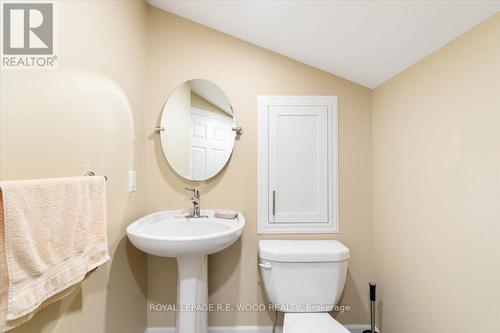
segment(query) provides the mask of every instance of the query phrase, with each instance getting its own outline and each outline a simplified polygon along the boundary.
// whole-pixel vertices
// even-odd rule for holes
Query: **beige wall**
[[[39,312],[31,321],[13,330],[12,333],[106,333],[143,332],[146,325],[146,257],[125,240],[125,227],[144,213],[146,194],[144,185],[145,175],[144,89],[145,75],[145,4],[141,1],[55,1],[56,40],[59,68],[52,70],[1,70],[0,111],[0,179],[5,180],[82,175],[87,165],[96,172],[108,176],[108,231],[111,260],[85,281],[77,292]],[[127,171],[136,169],[138,173],[139,187],[135,194],[127,194]]]
[[[336,238],[345,243],[353,251],[349,274],[342,303],[352,305],[352,312],[337,316],[342,323],[362,323],[367,321],[366,294],[371,268],[371,91],[363,87],[186,20],[149,6],[148,11],[149,78],[150,82],[147,126],[150,131],[158,124],[162,107],[171,91],[182,82],[194,78],[210,79],[225,92],[234,107],[237,124],[245,128],[245,133],[236,143],[234,153],[228,167],[213,180],[199,185],[202,190],[201,203],[204,208],[228,207],[240,210],[247,217],[247,225],[240,241],[228,249],[209,258],[209,301],[213,303],[260,303],[265,299],[257,267],[256,192],[257,95],[339,95],[340,167],[340,234],[319,236],[295,235],[286,238]],[[174,174],[163,156],[158,137],[151,135],[147,145],[148,211],[189,208],[189,193],[183,190],[187,183]],[[157,257],[148,257],[148,302],[153,303],[176,303],[176,261]],[[209,313],[209,325],[263,325],[272,323],[267,313]],[[148,313],[149,326],[174,326],[174,313]]]
[[[374,255],[380,293],[382,318],[381,328],[384,333],[451,332],[473,333],[498,331],[500,324],[499,310],[500,306],[500,253],[499,248],[500,222],[500,13],[468,32],[376,89],[373,94],[373,167]]]

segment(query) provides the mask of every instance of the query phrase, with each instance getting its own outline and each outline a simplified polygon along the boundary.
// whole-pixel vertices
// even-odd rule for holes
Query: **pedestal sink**
[[[207,304],[208,293],[207,288],[207,255],[223,250],[236,241],[241,234],[246,221],[241,213],[234,219],[222,219],[214,217],[214,210],[202,210],[202,216],[207,214],[208,218],[185,218],[186,212],[180,211],[164,211],[151,214],[137,220],[127,227],[127,235],[135,247],[149,254],[165,257],[177,257],[178,271],[178,305],[176,321],[176,333],[207,333],[207,313],[204,309],[203,305]]]

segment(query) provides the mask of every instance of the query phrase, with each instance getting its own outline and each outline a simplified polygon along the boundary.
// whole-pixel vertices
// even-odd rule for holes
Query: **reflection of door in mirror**
[[[204,179],[218,172],[225,164],[231,153],[233,142],[232,130],[233,122],[233,118],[229,116],[193,107],[191,109],[191,122],[192,126],[191,139],[190,174],[193,179]]]

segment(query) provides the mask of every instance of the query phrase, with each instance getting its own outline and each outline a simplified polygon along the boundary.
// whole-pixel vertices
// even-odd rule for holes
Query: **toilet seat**
[[[350,331],[338,322],[328,313],[285,313],[283,329],[283,333],[302,333],[306,332],[323,333],[350,333]]]

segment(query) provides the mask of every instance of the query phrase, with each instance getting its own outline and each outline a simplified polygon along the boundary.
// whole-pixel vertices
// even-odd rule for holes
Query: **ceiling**
[[[466,31],[500,11],[500,1],[316,1],[266,1],[248,0],[242,1],[212,0],[190,1],[166,0],[147,0],[150,4],[180,16],[228,34],[370,88],[374,88]]]

